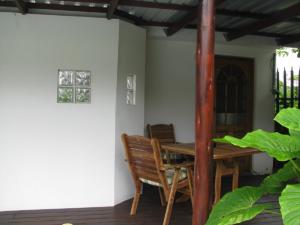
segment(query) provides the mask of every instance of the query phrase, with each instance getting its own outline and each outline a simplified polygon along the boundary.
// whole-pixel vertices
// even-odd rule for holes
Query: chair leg
[[[189,189],[190,193],[190,197],[192,206],[193,206],[193,177],[192,173],[191,168],[189,168],[187,169],[188,181]]]
[[[166,205],[166,202],[164,194],[161,188],[159,186],[158,189],[160,197],[161,205],[164,206]]]
[[[181,196],[177,198],[175,202],[178,203],[186,202],[186,201],[190,200],[190,195],[182,194]]]
[[[132,216],[136,214],[137,208],[139,201],[141,193],[141,184],[139,184],[138,186],[137,184],[136,190],[132,204],[131,211],[130,210],[130,215],[132,215]]]
[[[171,164],[171,159],[169,151],[165,151],[167,160],[168,165],[169,164]]]
[[[216,164],[216,168],[215,183],[215,193],[214,204],[215,204],[220,200],[221,192],[222,173],[222,163],[219,159]]]
[[[173,182],[172,187],[171,185],[171,190],[169,194],[167,207],[166,210],[164,219],[163,224],[163,225],[167,225],[169,224],[172,212],[173,205],[175,197],[175,195],[177,188],[179,176],[179,169],[176,169],[176,171],[174,175]]]

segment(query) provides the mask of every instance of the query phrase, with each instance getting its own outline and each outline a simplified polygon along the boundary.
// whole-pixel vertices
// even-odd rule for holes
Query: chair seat
[[[170,169],[165,172],[167,180],[168,185],[172,185],[174,176],[175,174],[175,169]],[[179,177],[179,181],[183,180],[187,178],[187,169],[185,168],[181,168],[180,171]],[[162,187],[162,185],[161,184],[154,181],[148,180],[149,179],[140,178],[140,180],[144,183],[145,183],[156,186]]]

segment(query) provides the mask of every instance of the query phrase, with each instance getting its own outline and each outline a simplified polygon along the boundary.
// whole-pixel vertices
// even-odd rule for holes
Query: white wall
[[[195,31],[186,30],[174,37],[169,38],[165,38],[158,32],[153,32],[150,30],[148,36],[147,46],[146,91],[145,123],[155,124],[156,123],[173,123],[175,127],[176,137],[179,142],[189,142],[194,141],[195,81],[195,49],[196,45],[195,38],[196,36]],[[267,130],[273,130],[273,97],[271,92],[272,86],[272,75],[270,65],[274,47],[268,40],[262,39],[258,43],[257,38],[248,38],[244,40],[230,43],[225,43],[219,34],[216,36],[216,54],[254,58],[255,60],[255,85],[254,108],[254,129],[261,128]],[[255,173],[267,173],[271,171],[272,165],[272,159],[263,154],[254,156],[253,165],[253,169]]]
[[[132,177],[130,176],[127,163],[124,161],[125,157],[124,150],[121,140],[121,134],[126,133],[130,135],[135,134],[143,135],[144,127],[144,114],[145,70],[146,31],[142,28],[120,21],[119,42],[119,60],[117,88],[116,133],[116,143],[115,166],[115,204],[117,204],[132,197],[134,192]],[[126,105],[126,77],[131,74],[135,74],[137,87],[136,94],[136,105]]]
[[[116,92],[117,77],[119,24],[118,20],[110,20],[95,18],[71,17],[36,15],[23,15],[7,13],[0,13],[0,100],[1,104],[0,117],[0,211],[6,210],[106,206],[114,205],[114,179]],[[91,104],[56,104],[57,72],[58,68],[81,69],[90,70],[92,74],[92,99]]]

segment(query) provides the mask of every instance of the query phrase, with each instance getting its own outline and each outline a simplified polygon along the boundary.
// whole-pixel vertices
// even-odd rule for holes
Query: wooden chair
[[[161,144],[169,144],[176,143],[174,128],[173,124],[157,124],[153,125],[147,124],[148,137],[151,138],[157,138]],[[164,155],[163,154],[163,159],[164,159],[169,163],[173,162],[177,160],[183,159],[183,157],[182,156],[178,154],[172,153],[166,151]]]
[[[193,164],[192,162],[177,164],[164,164],[161,157],[160,144],[157,138],[150,139],[140,136],[129,136],[125,134],[122,134],[122,140],[125,148],[126,158],[136,189],[132,205],[130,214],[135,216],[141,192],[143,183],[145,183],[162,188],[164,196],[167,202],[166,210],[163,222],[163,225],[168,225],[170,220],[173,205],[176,192],[180,192],[190,196],[192,201],[192,169]]]
[[[174,128],[173,124],[157,124],[153,125],[147,124],[147,128],[148,134],[150,138],[157,138],[162,144],[169,143],[176,143]]]

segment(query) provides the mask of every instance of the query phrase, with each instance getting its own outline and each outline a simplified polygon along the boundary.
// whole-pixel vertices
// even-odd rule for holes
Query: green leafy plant
[[[226,136],[220,139],[214,139],[214,141],[219,142],[232,144],[244,148],[249,147],[257,149],[264,152],[280,161],[286,161],[284,167],[273,174],[264,179],[260,186],[256,187],[252,187],[248,186],[236,189],[235,191],[228,193],[215,205],[210,215],[206,225],[226,225],[237,224],[252,219],[262,212],[277,213],[272,211],[272,206],[268,204],[263,204],[258,202],[264,195],[273,194],[279,194],[280,210],[284,225],[293,225],[300,224],[300,185],[299,181],[300,173],[300,110],[295,108],[288,108],[280,111],[277,115],[274,120],[283,126],[289,129],[289,135],[286,135],[274,132],[267,132],[262,130],[258,130],[248,133],[241,139],[230,136]]]

